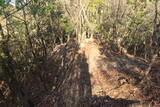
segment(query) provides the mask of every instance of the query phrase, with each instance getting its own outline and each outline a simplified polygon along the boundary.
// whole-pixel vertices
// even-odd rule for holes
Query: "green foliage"
[[[44,13],[44,9],[40,6],[38,5],[34,5],[34,4],[30,6],[32,16],[33,15]]]
[[[149,49],[149,45],[151,41],[151,37],[153,33],[153,27],[154,13],[150,11],[154,11],[153,7],[155,2],[147,0],[145,3],[145,1],[133,0],[127,0],[126,4],[123,4],[125,3],[121,1],[118,3],[106,0],[105,1],[107,7],[103,8],[103,14],[101,15],[103,20],[100,22],[104,22],[102,23],[97,23],[101,25],[99,25],[98,29],[101,36],[104,41],[110,41],[110,39],[114,41],[115,41],[119,38],[121,38],[121,43],[123,47],[133,54],[133,52],[138,52],[137,54],[144,57],[143,55],[150,54],[145,51],[145,48]],[[98,20],[98,16],[97,19],[95,20]],[[158,20],[157,24],[159,22]],[[136,49],[138,50],[133,50]]]
[[[3,8],[6,8],[7,5],[6,5],[4,0],[0,0],[0,16],[3,15]]]
[[[6,68],[6,70],[10,71],[12,65],[12,70],[13,70],[11,75],[16,78],[22,74],[26,72],[34,72],[38,71],[40,66],[43,65],[45,59],[49,50],[50,51],[53,46],[53,44],[58,43],[60,43],[60,39],[64,40],[64,43],[67,39],[66,37],[70,35],[73,31],[73,29],[69,23],[67,18],[66,17],[65,18],[61,9],[57,8],[58,6],[55,5],[54,1],[33,0],[33,1],[24,7],[23,6],[25,5],[18,5],[15,9],[12,5],[12,7],[5,7],[5,6],[4,2],[0,1],[0,8],[3,8],[5,12],[4,15],[9,16],[6,20],[8,24],[6,25],[5,26],[5,22],[3,26],[5,38],[0,39],[0,55],[3,59],[3,63],[0,67]],[[4,69],[1,69],[2,71],[0,75],[5,77],[7,75],[3,74]],[[16,1],[21,3],[21,0]],[[2,12],[0,9],[0,13]],[[11,13],[13,12],[14,14]],[[23,16],[25,15],[26,17]],[[7,28],[8,30],[5,29]]]
[[[0,2],[0,7],[4,7],[5,6],[5,2],[6,1],[2,0]]]
[[[127,4],[136,4],[134,3],[138,1],[136,0],[127,0]]]
[[[49,12],[53,10],[54,9],[54,5],[49,5],[44,7],[45,12]]]
[[[60,17],[60,22],[61,22],[60,26],[67,32],[65,33],[71,33],[73,30],[72,26],[68,23],[67,19],[62,17],[61,19]]]
[[[97,11],[97,9],[102,3],[103,5],[104,0],[93,0],[91,1],[90,1],[88,6],[87,9],[88,11],[93,12]]]

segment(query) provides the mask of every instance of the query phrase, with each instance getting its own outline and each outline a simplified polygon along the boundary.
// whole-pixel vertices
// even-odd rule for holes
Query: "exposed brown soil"
[[[144,95],[144,93],[147,89],[151,89],[151,87],[147,87],[144,85],[148,84],[141,81],[144,79],[145,70],[146,71],[149,63],[139,58],[129,57],[105,50],[104,46],[99,45],[98,42],[93,39],[88,39],[82,43],[77,51],[72,53],[74,55],[68,54],[71,52],[67,52],[66,58],[68,58],[68,62],[72,62],[68,66],[68,71],[62,70],[66,73],[60,78],[61,72],[58,78],[61,83],[58,88],[51,92],[53,94],[47,96],[39,105],[38,107],[45,107],[43,106],[52,107],[54,104],[54,107],[141,107],[156,106],[155,101],[159,99],[156,99],[151,103],[147,97],[151,95],[158,97],[160,95],[159,92],[154,93],[149,91],[148,95]],[[73,45],[72,45],[69,50],[74,50]],[[59,56],[61,53],[57,51]],[[67,51],[63,51],[60,49],[63,53]],[[45,103],[49,101],[51,103]]]
[[[146,61],[139,58],[125,56],[120,54],[116,52],[109,46],[104,45],[100,45],[96,40],[92,39],[88,39],[79,46],[75,43],[56,46],[44,65],[43,63],[41,70],[44,70],[43,74],[36,73],[32,73],[26,74],[22,77],[21,81],[21,85],[25,94],[25,98],[30,102],[26,107],[82,107],[153,107],[159,107],[160,101],[160,67],[160,63],[158,58],[153,64],[152,68],[148,75],[149,76],[144,76],[145,72],[148,68],[149,62]],[[7,89],[4,84],[2,89]]]

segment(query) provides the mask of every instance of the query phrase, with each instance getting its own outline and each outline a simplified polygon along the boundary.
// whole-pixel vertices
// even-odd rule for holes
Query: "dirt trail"
[[[24,101],[24,107],[88,107],[160,107],[160,99],[160,58],[156,60],[152,63],[147,62],[139,58],[129,57],[115,53],[111,47],[114,45],[109,46],[101,45],[94,39],[87,39],[79,45],[76,42],[74,43],[67,44],[56,46],[42,65],[39,70],[44,72],[32,72],[26,73],[21,76],[20,81],[21,88],[25,94],[23,95],[27,102]],[[16,107],[19,105],[16,100],[8,104],[7,101],[5,104],[5,97],[1,101],[1,96],[5,95],[9,99],[10,94],[5,94],[9,92],[6,83],[0,81],[0,106],[7,107],[11,107],[7,105],[12,105]],[[149,65],[152,65],[145,79],[144,77],[145,71],[148,71]],[[158,106],[152,106],[156,104]]]
[[[44,97],[37,107],[148,107],[141,103],[142,97],[141,89],[139,85],[144,74],[144,71],[148,68],[148,63],[144,61],[134,58],[129,58],[122,56],[117,56],[112,53],[108,53],[108,49],[106,52],[105,49],[107,49],[99,45],[97,41],[93,39],[88,39],[82,43],[80,47],[76,44],[62,45],[54,49],[53,55],[49,59],[48,63],[52,62],[57,64],[58,68],[57,72],[54,75],[53,79],[54,85],[51,92]]]
[[[137,100],[139,91],[137,87],[136,87],[130,82],[135,82],[142,77],[141,76],[141,75],[137,73],[136,72],[136,71],[128,71],[125,64],[121,64],[123,63],[122,59],[118,59],[117,57],[108,57],[104,55],[100,52],[100,48],[101,48],[97,42],[93,39],[89,39],[82,43],[81,50],[85,55],[86,56],[89,68],[89,72],[91,76],[92,75],[91,79],[92,89],[92,95],[108,95],[113,98],[124,98],[130,100]],[[137,95],[133,94],[136,93],[137,93]]]

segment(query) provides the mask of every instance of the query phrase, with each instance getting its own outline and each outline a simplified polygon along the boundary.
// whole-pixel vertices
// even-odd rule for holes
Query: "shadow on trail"
[[[56,62],[59,67],[59,69],[55,72],[54,81],[54,85],[51,92],[48,92],[50,93],[45,96],[47,97],[42,98],[42,102],[38,104],[38,106],[36,107],[105,107],[103,106],[112,107],[128,107],[130,104],[137,103],[137,101],[132,101],[121,99],[113,99],[108,96],[93,96],[92,94],[92,90],[91,79],[92,77],[89,72],[89,68],[85,57],[82,55],[77,53],[70,48],[68,49],[65,48],[67,47],[64,47],[60,49],[61,51],[62,52],[58,51],[55,59],[55,56],[52,61],[54,60],[58,60]],[[57,56],[58,54],[58,58]],[[61,68],[60,66],[61,64]]]
[[[135,83],[133,84],[138,84],[142,79],[144,75],[144,71],[147,70],[149,63],[141,59],[136,57],[130,58],[124,55],[121,55],[117,53],[111,52],[110,52],[104,48],[100,49],[101,53],[106,56],[105,58],[101,58],[100,61],[104,63],[105,63],[106,67],[105,65],[104,72],[106,69],[112,71],[116,71],[116,72],[121,74],[130,79],[131,79],[131,82]],[[103,49],[105,50],[102,50]]]
[[[72,46],[70,47],[61,46],[57,51],[50,61],[51,62],[53,61],[55,65],[55,62],[58,68],[54,74],[54,79],[53,83],[54,83],[52,90],[43,100],[39,105],[38,103],[38,107],[76,107],[82,103],[84,98],[89,98],[92,96],[91,83],[90,79],[90,75],[88,71],[88,65],[86,62],[86,60],[83,55],[77,54],[77,51],[75,51],[75,47]]]
[[[114,99],[108,96],[93,96],[91,100],[83,104],[84,105],[80,107],[131,107],[132,106],[133,107],[141,103],[138,101],[129,100],[123,99]]]

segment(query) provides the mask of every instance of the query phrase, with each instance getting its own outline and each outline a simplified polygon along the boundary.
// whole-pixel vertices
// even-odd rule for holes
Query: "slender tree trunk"
[[[31,52],[34,57],[36,56],[33,50],[33,46],[30,36],[28,25],[26,15],[25,8],[22,9],[24,21],[25,29],[25,36],[28,43],[26,44],[28,44],[30,49],[31,49]],[[20,1],[21,5],[23,5],[22,2],[21,3]]]
[[[157,34],[158,28],[157,30],[157,25],[158,11],[158,0],[155,0],[155,5],[154,3],[155,9],[155,15],[153,23],[153,31],[151,41],[152,53],[150,54],[154,55],[157,54],[157,44],[158,46],[157,41],[158,39]]]

